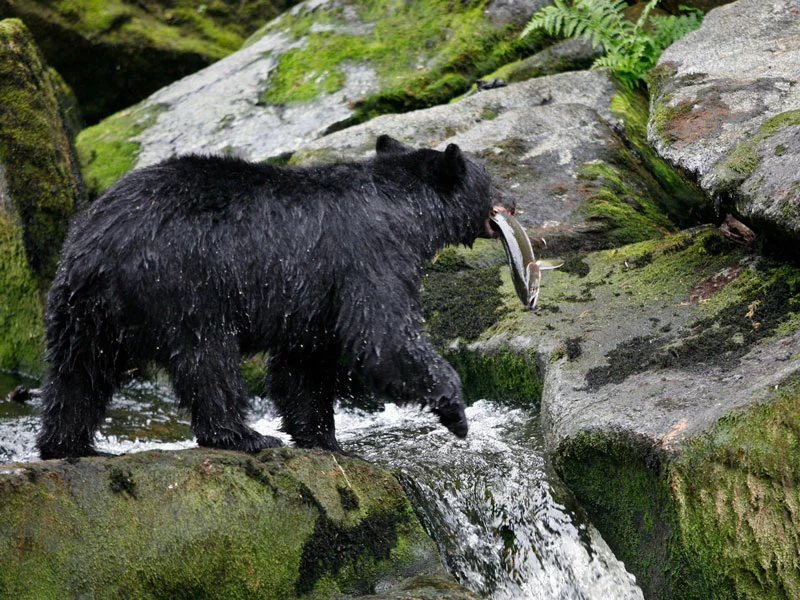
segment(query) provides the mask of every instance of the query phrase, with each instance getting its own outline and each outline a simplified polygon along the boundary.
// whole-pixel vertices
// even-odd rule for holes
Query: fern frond
[[[609,68],[626,87],[634,88],[643,83],[648,72],[656,63],[662,51],[669,45],[684,35],[700,26],[703,14],[700,10],[681,7],[685,14],[665,17],[650,14],[660,0],[648,0],[637,22],[633,23],[624,17],[624,11],[627,7],[627,0],[575,0],[569,5],[563,0],[553,0],[553,4],[542,8],[534,14],[521,35],[527,35],[534,30],[543,29],[549,34],[582,39],[597,47],[602,47],[605,54],[594,62],[591,68]]]

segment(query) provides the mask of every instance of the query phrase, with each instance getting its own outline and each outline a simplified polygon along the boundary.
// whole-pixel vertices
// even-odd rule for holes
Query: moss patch
[[[629,375],[650,369],[669,368],[691,369],[719,365],[731,368],[759,341],[796,326],[800,318],[800,270],[790,265],[781,265],[766,261],[757,268],[745,269],[719,291],[702,301],[702,312],[707,315],[690,324],[687,331],[666,333],[629,340],[605,355],[608,364],[590,369],[585,378],[590,389],[596,389],[608,383],[618,383],[625,380]]]
[[[509,401],[528,407],[537,406],[541,398],[543,383],[543,378],[540,367],[535,357],[531,353],[517,351],[506,346],[498,349],[477,351],[465,348],[447,351],[444,356],[453,365],[461,379],[465,398],[470,402],[482,399]]]
[[[800,125],[800,110],[794,110],[779,114],[767,120],[762,124],[757,133],[739,144],[723,161],[719,170],[722,176],[718,186],[717,193],[729,193],[755,171],[762,159],[762,153],[761,144],[773,136],[782,128]]]
[[[440,254],[437,261],[426,269],[422,286],[423,316],[426,322],[426,328],[436,345],[442,347],[457,337],[467,341],[474,340],[485,330],[499,320],[502,314],[501,278],[497,266],[470,267],[463,256],[454,248],[445,248]]]
[[[692,563],[702,566],[702,579],[696,583],[715,591],[706,598],[796,598],[800,593],[800,490],[800,378],[795,376],[765,396],[763,404],[747,411],[734,413],[719,421],[714,429],[694,443],[672,468],[669,481],[675,496],[681,527],[681,540]]]
[[[3,167],[6,187],[13,206],[3,208],[20,220],[27,259],[42,290],[46,289],[55,270],[61,243],[66,233],[68,219],[82,199],[82,185],[72,145],[63,123],[57,95],[48,70],[28,31],[20,20],[11,19],[0,22],[0,163]]]
[[[622,119],[626,137],[634,150],[635,155],[656,182],[657,188],[650,192],[657,205],[670,217],[671,221],[682,228],[713,221],[712,206],[699,187],[682,176],[660,157],[647,140],[647,127],[649,116],[648,100],[641,94],[624,89],[613,95],[610,107],[613,113]]]
[[[675,579],[683,579],[685,568],[677,557],[671,554],[669,544],[676,522],[669,489],[663,474],[662,458],[648,440],[632,438],[621,433],[587,431],[565,441],[557,448],[554,465],[559,475],[588,513],[593,523],[603,534],[604,538],[615,553],[637,577],[637,582],[648,598],[684,597],[675,593]]]
[[[344,79],[338,68],[344,61],[367,61],[376,69],[381,83],[381,92],[356,102],[353,122],[360,122],[379,114],[405,111],[441,103],[465,91],[475,79],[508,61],[525,56],[542,44],[542,39],[532,35],[521,41],[512,28],[502,30],[490,24],[484,15],[487,1],[469,3],[436,1],[414,2],[361,2],[356,7],[359,20],[368,25],[361,36],[328,31],[310,32],[311,23],[345,24],[341,6],[331,12],[317,10],[312,14],[285,15],[278,25],[271,25],[256,35],[262,35],[277,26],[297,37],[306,36],[306,47],[291,50],[284,54],[263,95],[263,100],[272,103],[296,102],[310,99],[323,92],[334,92],[342,87]]]
[[[162,105],[154,105],[143,108],[139,105],[117,113],[98,124],[83,130],[79,135],[76,142],[77,149],[88,192],[91,197],[96,197],[113,184],[120,176],[134,167],[141,145],[133,140],[137,135],[154,124],[158,116],[166,107]]]
[[[30,268],[22,242],[22,232],[19,226],[12,223],[0,209],[0,292],[0,369],[26,373],[36,376],[42,376],[44,369],[43,355],[44,351],[43,313],[36,279]]]
[[[136,2],[121,0],[57,0],[45,3],[34,0],[19,0],[0,8],[0,16],[18,16],[28,23],[49,60],[76,90],[89,122],[94,123],[110,113],[130,105],[170,82],[201,68],[241,47],[244,39],[265,22],[277,16],[295,1],[244,0],[236,3],[217,0],[201,3],[188,0],[140,0]],[[86,55],[92,55],[92,70],[85,69]]]

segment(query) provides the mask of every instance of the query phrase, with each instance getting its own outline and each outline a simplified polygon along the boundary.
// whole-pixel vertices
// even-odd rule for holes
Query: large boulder
[[[68,88],[53,70],[48,68],[24,25],[18,19],[0,21],[0,368],[38,374],[42,372],[42,298],[56,267],[60,246],[66,232],[68,219],[83,199],[83,186],[74,150],[65,121],[69,120]]]
[[[643,98],[622,88],[606,70],[572,72],[543,77],[473,94],[449,104],[399,115],[384,115],[305,145],[290,158],[292,163],[363,158],[373,152],[375,140],[379,134],[388,134],[410,145],[444,148],[449,143],[458,143],[464,151],[483,158],[503,192],[517,203],[516,217],[535,238],[545,238],[548,251],[565,253],[609,247],[656,237],[706,218],[703,193],[685,182],[648,147],[644,136],[648,109]]]
[[[653,76],[652,118],[649,127],[649,137],[662,156],[697,179],[721,213],[732,212],[773,241],[788,241],[783,248],[796,256],[800,234],[800,74],[800,25],[794,0],[740,0],[710,11],[701,28],[675,43],[663,53]]]
[[[430,598],[473,598],[445,575],[436,547],[426,534],[394,477],[359,460],[318,452],[284,449],[263,452],[258,458],[234,452],[194,449],[174,453],[153,451],[125,456],[0,466],[0,596],[4,598],[59,599],[67,597],[138,598],[229,598],[352,597],[394,587],[439,591]]]
[[[238,49],[246,38],[262,25],[293,4],[292,0],[244,0],[240,2],[211,2],[203,4],[187,0],[139,0],[135,2],[51,2],[39,0],[0,0],[0,18],[17,17],[26,23],[50,64],[60,72],[76,92],[87,121],[93,123],[110,114],[140,100],[161,87],[202,68]]]
[[[443,102],[466,91],[476,78],[492,71],[505,62],[524,56],[543,43],[540,37],[517,38],[525,20],[513,15],[528,15],[547,0],[455,3],[440,0],[424,2],[374,1],[353,4],[337,0],[305,0],[255,33],[241,50],[199,72],[158,91],[139,104],[114,115],[81,133],[79,145],[86,181],[95,193],[103,190],[129,168],[150,164],[174,155],[195,152],[231,154],[259,161],[291,152],[331,129],[381,113],[400,111]]]

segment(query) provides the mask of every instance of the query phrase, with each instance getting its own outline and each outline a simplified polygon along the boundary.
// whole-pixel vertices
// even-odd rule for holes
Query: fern
[[[644,83],[647,73],[653,68],[664,49],[685,34],[698,28],[701,24],[703,15],[701,11],[680,6],[684,14],[677,16],[659,16],[650,14],[660,0],[648,0],[636,24],[625,18],[624,11],[628,6],[625,0],[574,0],[570,5],[564,0],[554,0],[552,5],[544,7],[534,14],[521,35],[525,36],[537,29],[543,29],[549,34],[582,39],[597,47],[602,47],[605,53],[593,63],[592,68],[609,68],[625,86],[632,89]]]

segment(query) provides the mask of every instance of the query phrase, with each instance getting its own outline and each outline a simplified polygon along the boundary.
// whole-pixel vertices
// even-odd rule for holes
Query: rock
[[[800,455],[794,441],[800,416],[800,269],[750,254],[711,227],[702,227],[654,240],[567,258],[563,268],[544,274],[537,311],[522,311],[497,242],[481,240],[473,250],[451,249],[445,256],[450,272],[425,281],[426,293],[438,301],[433,317],[426,320],[434,338],[461,375],[467,397],[508,397],[540,401],[541,420],[557,472],[577,497],[614,552],[635,575],[647,598],[792,597],[800,585],[800,511],[793,510],[799,493]],[[494,283],[481,289],[480,298],[493,298],[493,319],[476,332],[473,322],[449,318],[442,327],[441,315],[488,312],[469,296],[475,280],[491,282],[491,263],[500,271]]]
[[[660,6],[665,10],[673,14],[679,14],[681,11],[681,6],[685,6],[689,8],[695,8],[707,12],[714,8],[730,3],[734,0],[661,0]]]
[[[527,58],[505,65],[493,73],[485,77],[486,79],[499,78],[503,79],[510,83],[564,72],[588,69],[596,59],[602,54],[600,50],[593,48],[591,44],[579,39],[569,39],[558,42]]]
[[[0,20],[0,369],[15,370],[37,375],[43,371],[42,354],[42,298],[56,267],[60,246],[66,232],[68,218],[84,199],[83,185],[74,151],[65,123],[70,116],[61,111],[69,109],[68,89],[53,70],[48,68],[24,25],[17,19]]]
[[[148,165],[173,155],[193,152],[226,153],[257,160],[279,157],[324,134],[328,130],[384,112],[397,112],[444,102],[468,90],[475,79],[509,61],[525,56],[542,45],[542,37],[518,38],[520,27],[496,25],[485,15],[483,5],[466,3],[453,5],[441,2],[369,2],[354,4],[336,0],[308,0],[291,9],[253,35],[241,50],[205,69],[156,92],[146,100],[82,132],[78,144],[88,186],[98,194],[131,167]],[[505,5],[525,7],[532,3],[518,0]]]
[[[76,92],[87,121],[93,123],[142,99],[159,88],[200,69],[238,49],[247,36],[295,2],[288,0],[275,1],[249,0],[234,3],[216,2],[201,4],[187,0],[164,2],[160,0],[117,1],[100,3],[52,2],[37,0],[0,0],[0,18],[17,17],[27,24],[50,64],[60,72]],[[87,57],[91,57],[91,68],[87,68]]]
[[[285,449],[264,452],[258,458],[234,452],[194,449],[177,452],[147,452],[125,456],[0,466],[0,593],[1,597],[49,599],[89,595],[107,598],[241,597],[282,598],[312,595],[316,598],[348,597],[411,584],[409,577],[427,577],[453,587],[454,581],[445,575],[436,548],[422,528],[395,478],[365,462],[325,453]],[[467,598],[466,594],[443,597]]]
[[[377,136],[386,133],[411,145],[443,148],[450,143],[458,143],[465,151],[483,158],[503,192],[517,201],[516,216],[534,237],[546,239],[548,250],[562,253],[613,246],[656,237],[704,217],[703,195],[685,183],[646,146],[644,127],[648,113],[643,99],[622,89],[606,71],[582,71],[534,79],[470,95],[454,103],[399,115],[385,115],[307,144],[292,157],[292,163],[362,158],[372,153]]]
[[[800,27],[797,3],[791,0],[741,0],[710,11],[701,28],[678,41],[663,53],[654,74],[649,137],[661,155],[671,163],[693,175],[713,200],[721,215],[730,212],[757,231],[784,242],[784,250],[796,256],[800,231],[800,89]]]

